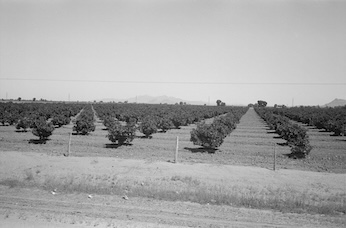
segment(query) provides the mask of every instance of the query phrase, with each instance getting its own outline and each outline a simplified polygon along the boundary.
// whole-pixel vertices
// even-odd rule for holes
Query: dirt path
[[[290,160],[284,155],[290,153],[290,148],[286,146],[278,146],[286,141],[282,139],[275,133],[269,130],[266,124],[258,115],[252,107],[243,116],[240,120],[240,122],[235,130],[228,136],[220,147],[220,151],[230,157],[230,164],[258,166],[273,169],[273,155],[275,150],[277,154],[277,162],[278,168],[293,168],[294,163],[291,164],[292,159]]]

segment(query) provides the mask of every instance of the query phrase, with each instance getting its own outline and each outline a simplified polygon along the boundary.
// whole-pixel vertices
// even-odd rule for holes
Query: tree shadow
[[[110,144],[105,144],[105,148],[117,149],[118,148],[122,146],[130,146],[134,145],[130,143],[118,144],[108,143]]]
[[[193,153],[206,153],[213,154],[219,149],[209,148],[200,147],[198,148],[194,148],[184,147],[185,150],[188,150]]]
[[[285,143],[277,143],[277,145],[282,146],[288,146],[288,142],[283,142]]]
[[[267,134],[276,134],[276,131],[274,130],[267,130]]]
[[[72,132],[72,135],[77,136],[77,135],[86,136],[90,135],[90,132],[86,133],[86,134],[74,132]]]
[[[15,132],[20,133],[25,133],[29,131],[25,130],[15,130]]]
[[[154,137],[152,135],[148,136],[144,136],[146,135],[142,136],[135,136],[136,138],[145,139],[151,139]]]
[[[51,139],[30,139],[29,142],[29,144],[46,144],[47,141]]]
[[[346,143],[346,139],[336,139],[336,141],[339,141],[344,142],[345,141]]]
[[[302,153],[291,153],[287,154],[283,154],[283,155],[289,157],[287,158],[296,159],[302,159],[306,158],[304,154]]]
[[[321,133],[329,132],[331,132],[325,129],[320,129],[322,130],[317,131]]]
[[[162,133],[166,133],[168,130],[163,131],[165,130],[159,130],[156,132],[161,134]]]
[[[340,137],[342,135],[338,134],[336,134],[334,133],[329,136],[334,137]]]

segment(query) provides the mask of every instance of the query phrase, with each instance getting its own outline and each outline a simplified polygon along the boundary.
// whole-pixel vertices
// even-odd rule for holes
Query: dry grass
[[[275,188],[268,186],[264,188],[257,188],[250,186],[245,187],[235,185],[230,188],[222,185],[215,185],[207,184],[197,179],[187,176],[175,176],[156,179],[148,179],[143,181],[124,179],[118,179],[114,176],[98,176],[86,175],[76,180],[72,175],[64,177],[47,176],[44,180],[39,181],[29,174],[22,179],[7,179],[0,182],[1,185],[5,185],[11,187],[21,187],[38,188],[50,191],[56,188],[57,194],[66,193],[81,193],[105,195],[115,195],[133,197],[143,197],[161,200],[172,201],[188,201],[202,204],[225,205],[240,207],[277,210],[283,212],[322,214],[330,215],[335,214],[346,214],[346,193],[330,194],[327,189],[325,194],[318,194],[307,190],[302,192],[287,187],[283,188]]]

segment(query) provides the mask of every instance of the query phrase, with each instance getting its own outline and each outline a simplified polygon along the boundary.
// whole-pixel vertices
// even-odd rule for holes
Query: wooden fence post
[[[176,142],[175,159],[175,163],[178,163],[178,152],[179,142],[179,138],[177,135]]]
[[[274,142],[274,158],[273,169],[275,172],[276,168],[276,145]]]
[[[71,137],[72,135],[70,131],[69,133],[69,137],[68,150],[67,156],[71,155],[70,154],[71,142]]]

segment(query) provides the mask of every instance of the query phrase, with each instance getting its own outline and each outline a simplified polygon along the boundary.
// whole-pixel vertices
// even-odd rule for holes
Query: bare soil
[[[0,222],[3,227],[30,227],[49,227],[66,227],[78,225],[82,227],[163,227],[179,226],[202,227],[293,227],[301,226],[310,227],[341,227],[346,225],[346,219],[344,215],[327,215],[298,213],[284,213],[276,211],[252,209],[208,204],[203,205],[189,202],[173,202],[136,197],[125,199],[120,195],[110,195],[94,194],[90,198],[88,193],[67,193],[57,189],[40,190],[35,188],[25,188],[0,186]],[[87,176],[90,183],[102,185],[115,180],[125,180],[132,184],[145,185],[153,183],[163,187],[168,184],[179,187],[182,183],[178,181],[174,182],[172,177],[190,177],[194,180],[202,182],[208,186],[221,186],[231,189],[237,186],[241,189],[259,192],[277,188],[289,189],[298,192],[307,192],[318,196],[343,194],[346,181],[345,174],[322,173],[292,170],[284,170],[274,171],[263,168],[238,166],[206,164],[177,164],[165,162],[150,162],[139,160],[112,158],[88,157],[60,157],[37,153],[27,152],[1,152],[0,157],[0,180],[10,179],[27,180],[38,185],[52,178],[63,181],[72,177],[75,181]]]
[[[118,197],[115,197],[98,195],[91,199],[82,194],[68,194],[51,196],[51,194],[37,190],[19,189],[5,189],[1,188],[0,199],[0,223],[2,228],[29,227],[166,227],[276,227],[342,227],[346,224],[342,217],[334,218],[317,215],[292,214],[253,209],[235,208],[222,206],[202,205],[186,202],[167,202],[138,198],[132,198],[126,201]]]

